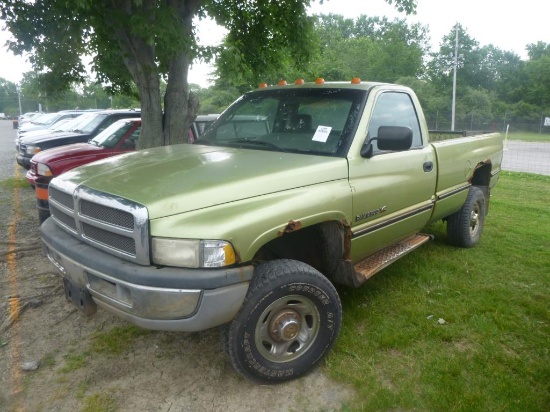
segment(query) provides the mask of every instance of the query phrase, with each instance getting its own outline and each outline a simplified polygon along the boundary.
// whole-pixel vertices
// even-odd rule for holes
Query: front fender
[[[351,221],[352,209],[351,189],[346,178],[255,197],[152,220],[150,224],[151,235],[161,237],[201,239],[217,239],[231,242],[237,253],[240,262],[249,262],[263,245],[285,233],[326,221]]]

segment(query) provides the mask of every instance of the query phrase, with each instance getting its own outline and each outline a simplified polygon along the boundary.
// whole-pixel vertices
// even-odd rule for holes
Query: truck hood
[[[78,136],[83,136],[83,134],[74,132],[61,132],[51,133],[45,132],[37,135],[31,136],[22,135],[21,140],[21,144],[38,144],[59,139],[67,139]],[[87,133],[86,136],[90,136]]]
[[[57,178],[134,201],[147,207],[150,219],[154,219],[248,198],[336,180],[348,178],[347,159],[339,158],[256,150],[183,144],[137,151],[102,160],[70,170]]]
[[[64,160],[81,157],[85,157],[90,155],[95,156],[107,150],[103,147],[99,147],[88,143],[77,143],[75,144],[66,145],[49,149],[40,152],[33,157],[33,160],[39,163],[50,165],[59,161]]]

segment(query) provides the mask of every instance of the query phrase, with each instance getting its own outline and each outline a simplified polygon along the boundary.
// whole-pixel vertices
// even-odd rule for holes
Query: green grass
[[[113,412],[117,410],[116,402],[113,397],[107,394],[101,393],[96,393],[84,399],[84,405],[80,412]]]
[[[341,334],[327,362],[329,373],[338,380],[354,385],[358,397],[346,407],[350,410],[371,411],[405,410],[437,411],[548,411],[550,401],[550,177],[530,174],[504,172],[494,191],[481,243],[473,249],[458,249],[446,244],[444,223],[437,223],[427,229],[437,238],[375,276],[359,289],[340,289],[344,316]]]
[[[131,325],[125,325],[123,326],[118,326],[113,328],[107,332],[99,332],[94,334],[93,338],[92,351],[99,353],[105,353],[117,355],[129,350],[130,350],[136,339],[139,337],[147,335],[151,333],[151,331]]]
[[[543,134],[531,132],[509,132],[507,139],[510,140],[515,140],[531,142],[550,142],[550,134],[546,133],[541,133]],[[503,140],[506,136],[506,133],[502,133]]]
[[[11,189],[16,188],[30,188],[29,184],[24,177],[11,177],[0,181],[0,187]]]
[[[87,365],[87,361],[89,354],[87,353],[83,353],[81,354],[68,354],[64,357],[65,363],[64,361],[64,366],[59,369],[58,372],[63,374],[67,374],[84,367]]]

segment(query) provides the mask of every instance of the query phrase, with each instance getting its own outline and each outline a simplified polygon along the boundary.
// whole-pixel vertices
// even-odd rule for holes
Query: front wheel
[[[486,200],[483,192],[479,187],[471,186],[466,201],[459,211],[449,216],[447,220],[447,234],[448,240],[452,245],[467,248],[475,246],[479,242],[484,223],[486,210]]]
[[[231,361],[236,370],[247,378],[263,383],[277,383],[297,378],[312,369],[328,354],[338,335],[341,322],[341,304],[334,286],[318,271],[306,264],[291,260],[277,260],[261,264],[257,269],[246,298],[240,311],[230,325],[227,340],[227,347]]]

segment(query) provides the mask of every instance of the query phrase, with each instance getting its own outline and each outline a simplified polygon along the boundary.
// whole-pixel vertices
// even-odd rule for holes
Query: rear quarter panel
[[[437,142],[431,144],[435,151],[439,173],[436,188],[436,197],[437,201],[432,220],[436,220],[458,211],[466,199],[471,180],[476,170],[481,166],[488,164],[491,169],[491,176],[489,185],[491,189],[496,184],[501,167],[503,150],[502,136],[496,132],[488,134],[463,137]]]

